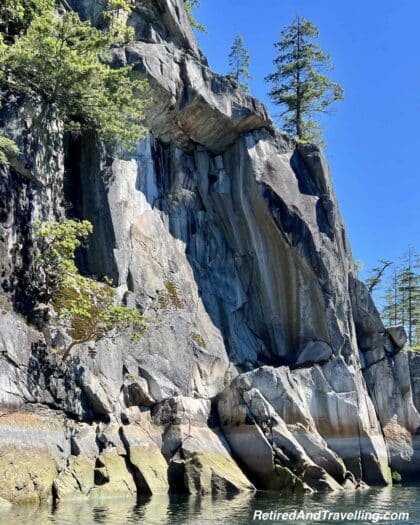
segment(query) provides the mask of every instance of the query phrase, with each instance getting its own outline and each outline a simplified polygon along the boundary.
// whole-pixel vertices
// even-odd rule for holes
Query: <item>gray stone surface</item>
[[[417,351],[407,351],[408,357],[410,374],[412,391],[413,397],[413,401],[417,410],[420,411],[420,353]]]
[[[398,471],[405,480],[412,480],[416,478],[420,463],[420,444],[418,434],[420,426],[420,416],[414,402],[416,398],[412,390],[412,379],[409,367],[410,363],[407,352],[403,351],[393,357],[389,357],[373,365],[365,371],[366,381],[374,402],[384,434],[389,451],[392,470]]]
[[[292,456],[296,466],[296,457],[301,456],[301,461],[316,461],[317,454],[320,462],[318,466],[322,468],[327,464],[323,456],[327,455],[330,461],[342,459],[348,469],[359,479],[364,479],[373,484],[385,484],[387,480],[387,452],[372,403],[366,394],[363,380],[360,372],[353,375],[346,367],[342,359],[321,368],[317,366],[306,369],[298,369],[291,372],[287,367],[275,368],[264,367],[238,377],[222,395],[219,402],[219,411],[224,432],[236,453],[238,452],[231,440],[238,446],[239,440],[249,442],[249,456],[254,438],[248,438],[250,429],[256,423],[273,433],[276,425],[283,452]],[[307,451],[296,440],[290,430],[284,428],[289,425],[294,430],[298,424],[314,435],[313,439],[306,442]],[[256,414],[249,400],[249,395],[253,398],[263,397],[271,412]],[[266,473],[270,470],[269,463],[256,462]],[[293,444],[294,450],[289,450],[284,441],[288,436],[288,442]],[[343,479],[336,463],[335,474]],[[251,416],[252,425],[246,423],[249,411]],[[325,454],[321,454],[322,447],[326,449]],[[315,446],[318,441],[318,452]],[[280,425],[279,420],[285,423]]]
[[[36,125],[37,109],[6,98],[0,113],[0,126],[19,143],[24,168],[0,166],[0,408],[8,416],[0,419],[0,445],[24,478],[27,497],[42,499],[54,489],[57,497],[109,497],[114,493],[131,497],[137,492],[164,492],[168,487],[192,493],[249,491],[257,487],[297,491],[330,490],[388,482],[388,465],[410,480],[418,476],[420,374],[417,354],[401,351],[404,336],[400,330],[385,328],[365,286],[354,277],[353,259],[335,197],[326,160],[316,146],[297,144],[283,133],[274,133],[264,105],[239,91],[233,80],[212,73],[196,42],[180,0],[138,0],[129,21],[135,30],[136,42],[114,50],[114,65],[131,64],[137,76],[149,78],[152,103],[147,112],[148,135],[133,153],[112,159],[91,134],[65,143],[59,122]],[[77,261],[85,273],[114,278],[119,300],[144,312],[148,325],[140,342],[121,336],[80,348],[65,365],[48,347],[58,336],[39,308],[33,312],[31,271],[36,253],[32,238],[36,219],[61,219],[67,213],[92,221],[95,233]],[[31,457],[42,452],[47,460],[40,491],[31,481]],[[70,0],[70,6],[97,23],[101,7],[90,0]],[[160,460],[157,473],[146,460],[148,452]],[[1,498],[15,500],[14,480]],[[19,450],[25,450],[23,463],[18,461]]]
[[[328,344],[321,341],[311,341],[306,344],[300,353],[298,358],[296,362],[297,365],[306,366],[311,366],[317,363],[321,364],[329,360],[333,353],[332,348]]]
[[[403,326],[393,326],[391,327],[387,327],[387,331],[391,338],[393,342],[398,348],[403,349],[407,341],[407,335]]]

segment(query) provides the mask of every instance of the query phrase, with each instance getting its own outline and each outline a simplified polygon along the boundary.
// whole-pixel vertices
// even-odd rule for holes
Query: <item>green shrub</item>
[[[146,82],[134,78],[130,67],[114,68],[110,65],[112,45],[128,36],[122,34],[120,10],[125,8],[125,2],[111,0],[112,11],[104,11],[107,21],[105,30],[98,30],[87,21],[83,22],[75,12],[67,12],[61,15],[45,0],[46,7],[40,14],[36,11],[24,34],[18,36],[11,42],[4,37],[0,43],[0,82],[3,87],[18,95],[24,95],[36,105],[44,108],[44,116],[60,118],[68,131],[75,132],[86,130],[97,132],[99,137],[113,146],[132,148],[146,133],[142,123],[144,116]]]
[[[38,274],[42,276],[44,291],[44,299],[53,309],[57,316],[59,324],[65,329],[72,340],[71,344],[64,350],[63,361],[67,360],[73,348],[78,345],[90,342],[97,342],[106,337],[114,337],[117,333],[128,332],[133,338],[137,338],[145,328],[145,322],[142,316],[136,309],[115,305],[115,290],[107,278],[102,283],[91,278],[80,275],[75,262],[75,252],[93,231],[91,223],[87,221],[78,222],[73,220],[67,220],[62,222],[46,222],[38,224],[37,235],[40,253],[37,263]]]
[[[11,154],[17,154],[19,150],[18,147],[14,141],[10,139],[3,135],[0,135],[0,164],[8,165],[9,162],[7,157]]]
[[[4,40],[9,43],[13,42],[15,38],[24,34],[32,21],[37,16],[54,9],[55,0],[2,0],[0,7],[0,33],[4,36]]]

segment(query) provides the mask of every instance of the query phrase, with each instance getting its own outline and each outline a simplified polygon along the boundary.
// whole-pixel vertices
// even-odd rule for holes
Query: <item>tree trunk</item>
[[[297,57],[296,80],[296,135],[299,139],[303,138],[302,124],[301,105],[301,88],[300,81],[301,83],[300,72],[300,67],[301,45],[301,36],[300,17],[298,17],[297,34]]]

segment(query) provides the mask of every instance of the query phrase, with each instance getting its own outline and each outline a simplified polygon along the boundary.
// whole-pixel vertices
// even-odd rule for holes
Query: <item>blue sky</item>
[[[195,17],[207,26],[208,33],[197,36],[213,70],[224,74],[228,71],[227,56],[235,34],[241,32],[251,55],[251,73],[254,78],[250,85],[252,94],[265,102],[273,116],[279,111],[269,102],[264,78],[273,68],[274,49],[272,44],[279,39],[281,29],[298,13],[315,23],[320,29],[320,44],[331,56],[336,69],[330,75],[345,87],[345,101],[335,105],[333,114],[322,120],[328,145],[326,151],[340,205],[352,246],[354,258],[364,262],[362,276],[381,258],[397,260],[410,243],[419,251],[420,195],[420,0],[352,0],[348,2],[336,0],[202,0]]]

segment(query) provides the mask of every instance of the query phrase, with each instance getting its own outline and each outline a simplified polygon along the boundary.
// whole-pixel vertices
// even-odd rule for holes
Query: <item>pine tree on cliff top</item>
[[[243,36],[238,33],[233,43],[229,56],[229,64],[230,68],[229,75],[233,76],[239,86],[243,91],[247,92],[249,88],[247,81],[252,78],[249,72],[249,68],[250,58],[248,50],[245,48]]]
[[[319,31],[311,22],[299,16],[286,28],[281,32],[281,40],[274,45],[279,54],[274,62],[276,67],[275,72],[266,77],[267,81],[274,85],[269,93],[275,104],[282,106],[284,110],[281,114],[284,130],[303,142],[311,142],[320,143],[322,136],[318,124],[313,118],[315,114],[326,113],[329,106],[335,101],[343,99],[343,88],[338,84],[330,80],[324,73],[333,69],[330,58],[313,40],[319,37]]]

